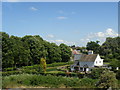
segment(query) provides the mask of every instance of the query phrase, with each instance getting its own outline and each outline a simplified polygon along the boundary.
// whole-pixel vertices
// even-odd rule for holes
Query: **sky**
[[[119,0],[2,0],[4,2],[119,2]],[[1,1],[1,0],[0,0],[0,1]]]
[[[99,40],[101,45],[104,41],[105,41],[106,37],[114,37],[118,36],[118,3],[116,2],[3,2],[2,5],[2,30],[10,35],[14,35],[17,36],[22,37],[26,35],[39,35],[45,40],[50,41],[48,42],[53,42],[59,45],[60,43],[64,43],[68,45],[85,46],[87,42]]]

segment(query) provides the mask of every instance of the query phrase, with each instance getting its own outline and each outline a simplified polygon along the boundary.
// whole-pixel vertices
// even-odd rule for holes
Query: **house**
[[[71,67],[71,71],[75,71],[77,69],[79,71],[84,72],[82,71],[88,72],[86,71],[91,71],[91,69],[95,67],[99,67],[103,66],[103,59],[100,58],[99,54],[93,54],[93,51],[88,51],[88,55],[86,54],[75,54],[74,57],[74,64],[69,67]]]
[[[76,50],[72,50],[72,55],[81,54],[79,52],[81,51]]]
[[[74,56],[81,53],[78,52],[81,52],[77,50],[73,50],[71,47],[71,53],[72,51],[71,55],[72,54],[70,58],[71,58],[71,62],[72,61],[74,60]]]

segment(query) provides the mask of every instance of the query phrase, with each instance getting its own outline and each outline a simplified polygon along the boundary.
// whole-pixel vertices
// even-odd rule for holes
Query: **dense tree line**
[[[107,40],[104,42],[100,48],[100,50],[103,52],[98,52],[102,55],[106,57],[104,58],[107,58],[112,59],[112,58],[120,60],[120,37],[117,37],[113,38],[109,37],[105,39]]]
[[[88,42],[86,46],[87,48],[87,50],[92,50],[95,52],[93,53],[98,53],[103,56],[104,56],[105,59],[108,59],[106,58],[111,59],[116,59],[120,60],[120,37],[117,37],[113,38],[109,37],[105,39],[107,40],[101,45],[99,45],[98,41],[94,42],[95,41]]]
[[[2,37],[2,64],[3,68],[6,67],[14,67],[18,66],[18,67],[22,66],[38,64],[40,63],[40,60],[42,57],[45,58],[47,63],[60,62],[66,62],[70,60],[71,52],[70,48],[66,45],[64,44],[60,44],[59,46],[54,43],[51,43],[44,40],[38,35],[33,35],[35,36],[29,35],[27,35],[23,37],[11,36],[10,36],[4,32],[1,32],[2,36],[1,39]],[[95,41],[91,41],[87,43],[86,47],[75,47],[75,45],[71,46],[71,48],[79,50],[83,53],[88,53],[84,50],[92,50],[97,54],[99,53],[104,60],[104,62],[110,62],[110,65],[115,67],[120,66],[120,37],[116,37],[114,38],[108,37],[105,42],[101,45],[99,45],[99,41],[93,42]]]
[[[117,37],[113,38],[109,37],[105,39],[107,40],[101,45],[99,45],[98,41],[94,42],[95,41],[88,42],[86,48],[89,50],[93,50],[95,54],[96,52],[98,54],[99,53],[104,60],[104,62],[109,62],[110,64],[109,65],[116,68],[116,67],[120,67],[120,37]]]
[[[7,33],[3,32],[0,32],[1,35],[2,33],[2,66],[3,68],[10,67],[18,67],[30,65],[39,64],[41,58],[45,58],[47,63],[60,62],[66,62],[70,60],[71,52],[70,48],[66,45],[64,44],[60,44],[59,46],[54,43],[51,43],[44,40],[38,35],[33,35],[35,36],[29,35],[27,35],[23,37],[11,36],[10,37]]]

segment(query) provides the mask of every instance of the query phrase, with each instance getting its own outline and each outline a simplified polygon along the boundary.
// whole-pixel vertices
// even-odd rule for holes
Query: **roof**
[[[80,60],[82,54],[75,54],[74,56],[74,60]]]
[[[74,50],[73,49],[72,54],[78,54],[80,53],[76,50]]]
[[[82,54],[80,60],[81,61],[90,61],[94,62],[97,57],[98,54],[92,54],[88,55]]]

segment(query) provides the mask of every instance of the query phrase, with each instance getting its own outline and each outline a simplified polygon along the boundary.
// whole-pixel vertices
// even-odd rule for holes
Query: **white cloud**
[[[80,39],[81,45],[83,45],[83,46],[87,44],[87,42],[92,41],[96,41],[96,40],[100,41],[100,44],[104,43],[107,37],[117,37],[118,35],[118,33],[113,30],[114,29],[109,28],[107,29],[103,32],[92,33],[92,32],[86,36],[84,38]]]
[[[118,33],[113,30],[114,29],[109,28],[104,32],[100,32],[96,33],[96,37],[101,37],[105,38],[108,37],[117,37],[118,35]]]
[[[54,40],[59,43],[64,43],[66,41],[62,40]]]
[[[114,37],[118,36],[118,33],[117,33],[113,30],[110,28],[109,27],[106,31],[106,36],[109,36]]]
[[[96,36],[100,37],[104,37],[106,35],[102,32],[98,32],[97,34],[96,32]]]
[[[100,38],[113,37],[117,37],[118,35],[118,33],[113,30],[114,29],[109,28],[103,32],[92,33],[91,31],[90,35],[89,33],[87,37],[92,38]]]
[[[54,38],[54,35],[50,34],[46,36],[49,38]]]
[[[56,17],[58,18],[56,19],[63,20],[68,18],[63,16],[58,16],[60,17]]]
[[[30,10],[35,11],[39,10],[38,9],[32,6],[31,8],[30,6]]]
[[[46,40],[50,42],[55,43],[58,45],[61,45],[59,44],[63,43],[67,45],[75,45],[75,42],[67,41],[59,39],[55,40]]]

